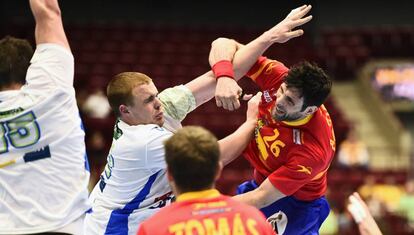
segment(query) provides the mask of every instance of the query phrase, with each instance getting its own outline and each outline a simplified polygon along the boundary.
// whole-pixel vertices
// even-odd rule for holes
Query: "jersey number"
[[[114,166],[114,160],[112,155],[110,153],[107,158],[107,163],[105,167],[105,169],[101,175],[100,178],[99,186],[102,193],[106,185],[106,179],[108,179],[110,178],[112,174],[112,170]]]
[[[15,148],[22,148],[30,146],[35,144],[39,141],[40,137],[40,129],[35,116],[33,112],[30,112],[19,116],[15,118],[4,122],[0,122],[0,154],[9,152],[9,144]]]
[[[286,147],[285,146],[285,142],[284,144],[281,140],[277,140],[278,135],[279,137],[279,132],[277,129],[273,129],[274,135],[268,136],[264,136],[263,139],[259,131],[259,134],[258,132],[257,143],[262,157],[264,161],[265,160],[267,159],[269,155],[267,149],[268,147],[276,159],[279,156],[280,152],[280,148]]]

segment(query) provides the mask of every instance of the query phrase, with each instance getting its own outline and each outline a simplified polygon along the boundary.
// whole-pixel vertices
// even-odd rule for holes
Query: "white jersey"
[[[26,76],[26,84],[20,90],[0,92],[0,234],[10,234],[37,233],[57,230],[82,217],[90,207],[87,200],[88,195],[87,186],[89,179],[89,175],[84,142],[84,133],[75,98],[75,92],[73,87],[74,61],[72,54],[66,49],[58,45],[52,44],[41,44],[37,47]]]
[[[155,213],[161,208],[170,203],[173,196],[166,175],[166,165],[164,157],[164,141],[169,138],[176,129],[181,127],[181,121],[187,113],[195,109],[195,99],[190,90],[184,86],[179,86],[167,89],[159,94],[165,113],[165,123],[163,128],[153,124],[131,126],[119,120],[115,124],[113,142],[108,157],[108,161],[99,181],[90,195],[90,199],[93,204],[92,213],[86,215],[84,230],[85,234],[120,234],[136,234],[140,223]]]

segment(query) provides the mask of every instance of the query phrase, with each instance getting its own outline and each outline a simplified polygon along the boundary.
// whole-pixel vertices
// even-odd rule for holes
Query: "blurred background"
[[[106,156],[111,145],[114,120],[105,97],[105,86],[114,74],[126,71],[140,71],[150,76],[160,91],[168,87],[185,83],[209,70],[208,57],[211,42],[218,37],[231,37],[242,43],[248,43],[281,20],[294,8],[306,3],[312,5],[313,20],[304,27],[305,35],[286,43],[272,46],[264,55],[278,60],[289,66],[304,60],[315,61],[334,78],[333,92],[325,105],[329,111],[333,120],[337,142],[337,155],[328,173],[328,188],[327,196],[332,208],[331,214],[321,230],[321,234],[357,234],[355,225],[345,208],[347,196],[357,190],[365,199],[384,234],[414,234],[414,153],[413,149],[414,121],[414,19],[412,12],[414,1],[267,1],[200,1],[166,0],[155,1],[101,0],[75,1],[60,1],[66,31],[75,59],[75,87],[82,118],[85,126],[87,148],[91,169],[91,188],[95,184],[106,163]],[[203,125],[221,138],[233,132],[245,119],[246,103],[239,111],[231,112],[218,109],[213,101],[202,106],[187,117],[183,124]],[[27,0],[0,0],[0,37],[7,35],[24,38],[34,42],[34,22]],[[238,184],[252,177],[252,171],[248,163],[241,157],[225,168],[217,185],[218,189],[225,194],[233,195]],[[257,92],[257,87],[246,78],[239,84],[248,92]]]

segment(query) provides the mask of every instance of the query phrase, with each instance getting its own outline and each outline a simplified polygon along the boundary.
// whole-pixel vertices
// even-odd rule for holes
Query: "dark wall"
[[[111,22],[122,21],[133,21],[142,23],[151,22],[193,25],[191,24],[212,25],[231,25],[262,28],[271,26],[285,16],[291,9],[304,3],[311,3],[314,7],[312,13],[315,17],[310,28],[317,29],[327,26],[349,26],[376,25],[414,25],[414,18],[411,11],[414,7],[414,1],[375,1],[355,0],[339,1],[317,0],[305,1],[291,0],[237,1],[215,0],[205,1],[195,0],[191,1],[179,0],[85,0],[67,0],[60,2],[65,21],[72,22],[107,21]],[[17,21],[32,20],[28,5],[28,0],[0,0],[0,19],[4,27],[9,21]]]

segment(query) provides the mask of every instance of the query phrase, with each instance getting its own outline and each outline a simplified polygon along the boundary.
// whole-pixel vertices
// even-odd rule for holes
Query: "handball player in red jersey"
[[[283,43],[291,39],[303,35],[303,30],[295,28],[311,20],[312,16],[305,17],[312,7],[305,5],[294,10],[281,22],[248,44],[244,46],[231,39],[220,38],[213,42],[210,54],[210,63],[214,69],[220,71],[218,82],[221,88],[216,90],[216,99],[217,105],[231,110],[237,108],[234,104],[235,99],[241,90],[236,81],[245,75],[254,81],[263,93],[261,102],[259,106],[259,114],[254,137],[243,153],[244,157],[249,161],[254,168],[254,179],[240,185],[236,199],[261,209],[275,229],[280,234],[317,234],[322,223],[329,214],[329,206],[324,196],[327,186],[326,174],[335,152],[335,137],[330,116],[323,105],[331,90],[332,82],[322,69],[313,63],[303,62],[295,65],[289,69],[283,63],[261,56],[265,50],[274,43]],[[235,53],[232,61],[225,61],[221,57],[229,53]],[[226,164],[234,159],[222,155],[222,159]]]

